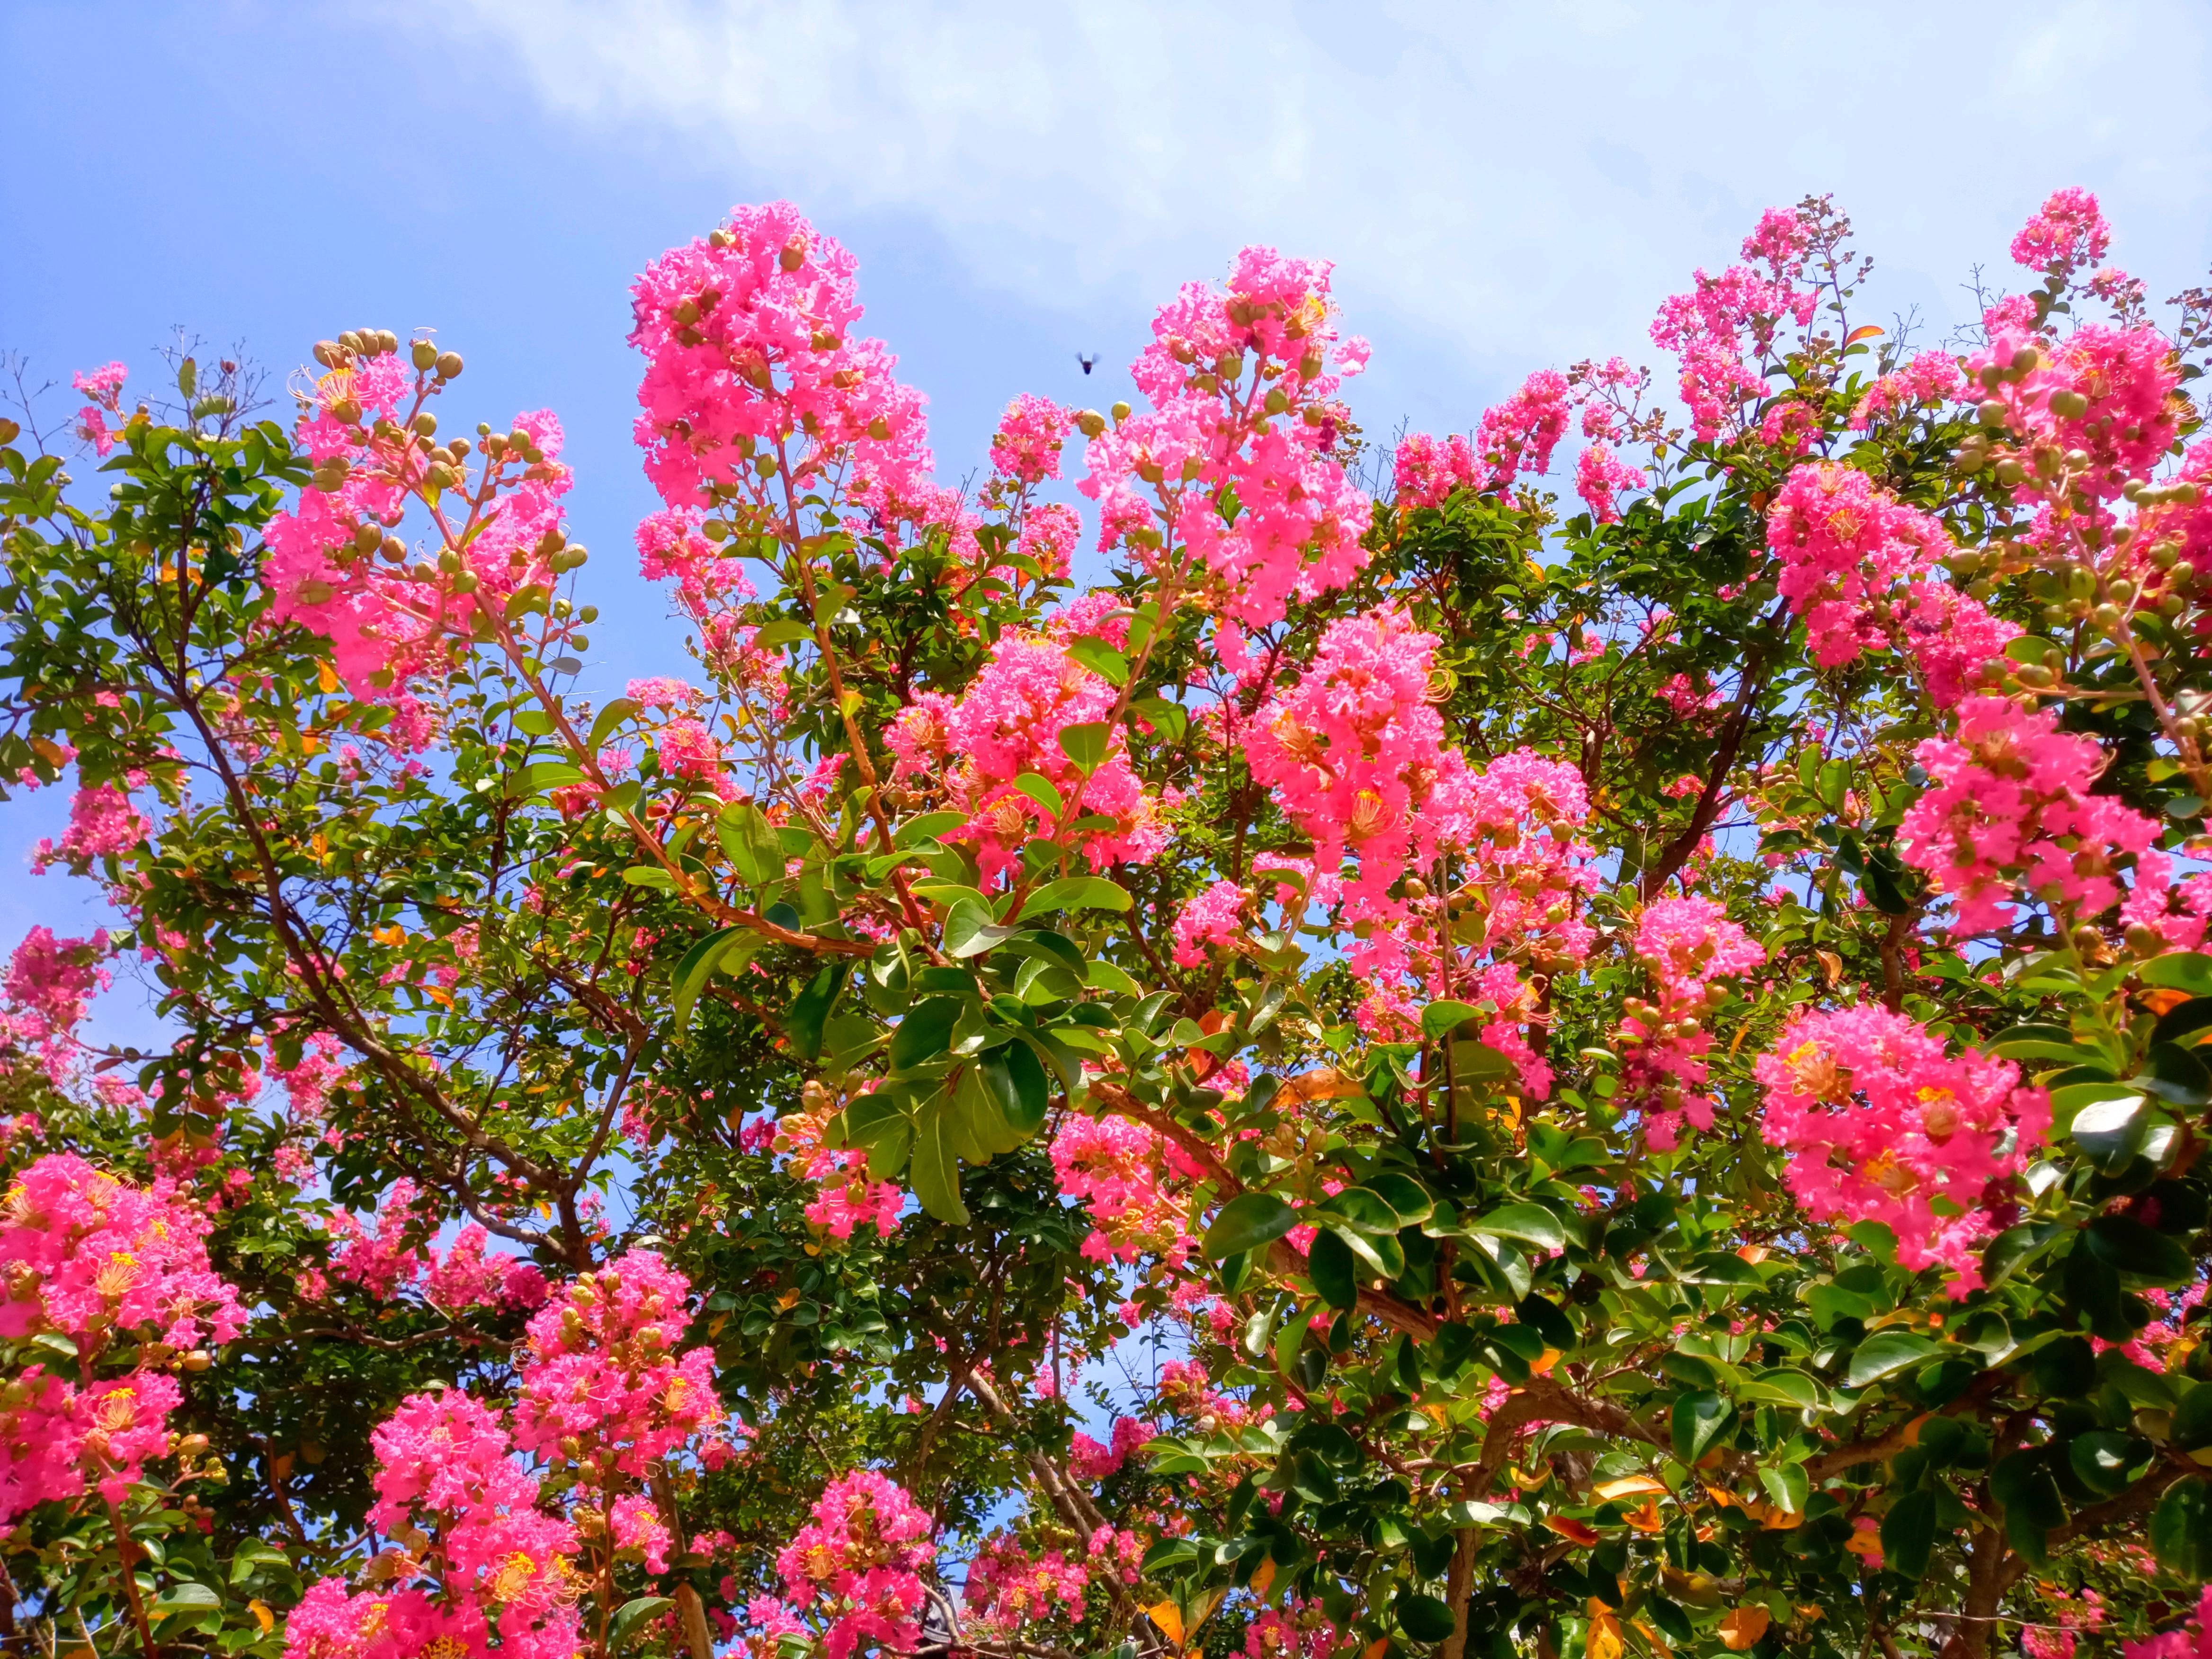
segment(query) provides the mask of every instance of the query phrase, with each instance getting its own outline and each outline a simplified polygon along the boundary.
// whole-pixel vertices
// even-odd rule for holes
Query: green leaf
[[[1020,929],[994,924],[989,912],[982,904],[964,899],[952,906],[944,924],[943,936],[945,953],[958,960],[982,954],[1015,937]]]
[[[2141,1094],[2122,1091],[2117,1085],[2086,1084],[2053,1091],[2054,1117],[2067,1122],[2064,1133],[2097,1164],[2108,1170],[2118,1169],[2132,1158],[2148,1127],[2149,1103]],[[2073,1090],[2093,1091],[2087,1098],[2068,1103],[2059,1099]],[[2068,1121],[2065,1108],[2069,1103],[2075,1107]]]
[[[889,1051],[889,1063],[893,1073],[905,1071],[945,1053],[954,1027],[967,1003],[962,997],[941,994],[927,997],[911,1007],[894,1030]]]
[[[1565,1248],[1565,1232],[1561,1222],[1553,1212],[1536,1205],[1522,1203],[1506,1206],[1468,1224],[1474,1231],[1509,1238],[1553,1251]]]
[[[909,1170],[913,1190],[924,1210],[933,1218],[954,1225],[967,1225],[970,1217],[961,1198],[957,1161],[951,1146],[951,1128],[948,1121],[949,1100],[941,1093],[919,1120]]]
[[[1138,700],[1132,704],[1130,712],[1152,725],[1169,745],[1180,744],[1188,727],[1189,714],[1182,706],[1160,697],[1148,697]]]
[[[1859,1346],[1852,1355],[1846,1371],[1845,1386],[1856,1389],[1924,1359],[1937,1352],[1939,1346],[1909,1332],[1893,1328],[1879,1331]]]
[[[2193,1272],[2191,1254],[2180,1242],[2124,1215],[2099,1216],[2085,1231],[2085,1240],[2093,1255],[2118,1271],[2161,1283],[2179,1284],[2189,1279]]]
[[[216,1590],[201,1583],[187,1581],[173,1584],[153,1603],[150,1611],[157,1618],[184,1613],[204,1611],[222,1607],[222,1598]]]
[[[2191,1477],[2178,1482],[2164,1492],[2152,1517],[2149,1528],[2149,1545],[2160,1562],[2176,1574],[2195,1583],[2212,1577],[2212,1489],[2203,1479]]]
[[[1063,910],[1103,909],[1126,913],[1133,902],[1127,892],[1112,881],[1097,875],[1067,878],[1047,883],[1030,895],[1022,906],[1018,920],[1026,921],[1036,915]]]
[[[1005,1044],[984,1055],[978,1064],[983,1085],[989,1090],[1009,1124],[1026,1139],[1042,1127],[1049,1102],[1049,1088],[1042,1063],[1028,1046],[1017,1042]]]
[[[1882,1519],[1880,1530],[1885,1567],[1916,1583],[1924,1575],[1936,1536],[1937,1516],[1936,1496],[1932,1491],[1918,1490],[1899,1497]]]
[[[1096,771],[1110,751],[1112,727],[1103,721],[1069,726],[1062,729],[1058,737],[1059,745],[1079,771],[1086,776]]]
[[[1456,1617],[1450,1605],[1437,1597],[1407,1589],[1399,1592],[1392,1605],[1401,1628],[1413,1640],[1425,1644],[1440,1643],[1451,1636],[1456,1626]]]
[[[2152,1454],[2149,1442],[2117,1431],[2099,1429],[2075,1435],[2067,1445],[2067,1453],[2073,1473],[2098,1497],[2114,1497],[2131,1484],[2134,1474]]]
[[[1080,635],[1070,641],[1065,648],[1066,656],[1118,688],[1126,684],[1130,673],[1130,665],[1127,657],[1103,640],[1090,635]]]
[[[786,861],[778,834],[758,807],[750,800],[732,801],[722,808],[716,821],[716,836],[734,871],[749,886],[760,887],[784,878]]]
[[[2212,995],[2212,956],[2195,953],[2169,953],[2140,965],[2136,970],[2136,977],[2146,985],[2183,989],[2197,996]]]
[[[846,981],[842,967],[834,964],[822,968],[790,1004],[784,1023],[793,1049],[801,1059],[811,1061],[821,1054],[823,1031],[831,1009]]]
[[[2075,1046],[2068,1029],[2055,1024],[2031,1023],[2013,1026],[1981,1046],[1986,1054],[2007,1058],[2056,1060],[2071,1064],[2094,1063],[2098,1056]]]
[[[2199,1382],[2185,1395],[2172,1414],[2172,1436],[2175,1446],[2190,1452],[2212,1444],[2212,1382]]]
[[[1316,1207],[1312,1219],[1370,1236],[1390,1237],[1397,1233],[1404,1222],[1396,1209],[1378,1193],[1366,1187],[1349,1187],[1330,1196]]]
[[[675,1604],[671,1597],[649,1595],[629,1599],[616,1612],[609,1626],[609,1651],[617,1651],[632,1630],[641,1622],[657,1616]]]
[[[599,710],[595,718],[586,744],[586,751],[596,756],[616,728],[639,711],[640,705],[632,699],[623,697],[611,700]]]
[[[696,999],[711,975],[721,949],[740,931],[734,926],[715,930],[694,944],[679,962],[674,973],[672,1009],[674,1028],[679,1034],[684,1030]]]
[[[1675,1399],[1670,1414],[1671,1443],[1676,1456],[1685,1466],[1694,1467],[1726,1431],[1734,1425],[1735,1409],[1718,1395],[1706,1391],[1686,1392]]]
[[[1279,1197],[1267,1193],[1245,1193],[1222,1206],[1205,1235],[1202,1249],[1206,1259],[1215,1261],[1261,1247],[1283,1237],[1298,1224],[1297,1212]]]
[[[1421,1027],[1425,1038],[1434,1040],[1452,1032],[1467,1021],[1481,1018],[1481,1011],[1464,1002],[1447,1000],[1431,1003],[1422,1011]]]
[[[1065,813],[1065,805],[1060,791],[1046,778],[1036,773],[1024,773],[1014,779],[1014,787],[1040,805],[1052,819],[1056,820]]]
[[[657,866],[633,866],[622,871],[622,878],[627,884],[635,886],[650,887],[663,890],[673,890],[674,880],[667,871]]]
[[[1309,1273],[1316,1290],[1331,1307],[1347,1310],[1356,1306],[1357,1294],[1355,1261],[1349,1245],[1334,1231],[1324,1228],[1316,1232],[1309,1254]]]
[[[812,629],[804,622],[791,618],[783,618],[763,624],[757,629],[751,643],[763,649],[775,648],[794,641],[811,641],[815,637]]]

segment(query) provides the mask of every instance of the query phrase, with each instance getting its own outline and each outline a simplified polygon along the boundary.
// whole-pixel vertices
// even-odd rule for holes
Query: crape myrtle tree
[[[1651,331],[1668,380],[1619,358],[1536,374],[1466,435],[1366,449],[1344,398],[1368,348],[1340,329],[1326,266],[1255,247],[1163,307],[1133,373],[1144,410],[1011,404],[973,494],[933,483],[921,399],[859,325],[853,258],[786,204],[748,209],[653,264],[634,287],[644,464],[662,499],[635,550],[688,628],[691,665],[603,697],[582,689],[594,609],[552,412],[478,421],[449,343],[359,328],[315,345],[287,428],[238,362],[172,355],[160,400],[134,404],[120,363],[84,373],[70,432],[0,422],[6,787],[71,788],[68,830],[33,862],[100,884],[121,920],[88,939],[33,930],[7,969],[0,1273],[0,1644],[47,1657],[210,1653],[325,1659],[859,1655],[1400,1656],[2191,1655],[2212,1640],[2212,1351],[2205,1334],[2212,903],[2212,441],[2191,447],[2212,294],[2151,309],[2085,192],[2060,191],[2012,243],[2027,280],[1950,345],[1920,349],[1852,310],[1867,269],[1825,199],[1764,215],[1735,264],[1666,301]],[[166,1036],[155,1053],[96,1040],[87,1007],[114,977],[143,988]]]

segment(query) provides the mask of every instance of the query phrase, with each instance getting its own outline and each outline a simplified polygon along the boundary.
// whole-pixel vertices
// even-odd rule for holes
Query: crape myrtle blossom
[[[1191,283],[1154,318],[1153,340],[1132,367],[1133,378],[1153,406],[1148,414],[1088,418],[1086,471],[1079,489],[1101,508],[1102,551],[1128,542],[1151,556],[1174,556],[1176,581],[1207,588],[1224,623],[1224,654],[1234,656],[1239,631],[1278,623],[1291,599],[1310,599],[1344,586],[1368,560],[1361,544],[1372,507],[1327,453],[1334,396],[1343,377],[1364,368],[1365,342],[1340,339],[1331,321],[1328,263],[1285,258],[1271,248],[1247,247],[1238,255],[1224,292]],[[1233,517],[1221,507],[1225,494],[1237,503]]]
[[[0,1525],[8,1525],[43,1502],[74,1499],[91,1491],[106,1504],[118,1504],[142,1476],[145,1462],[173,1451],[167,1418],[183,1401],[179,1383],[160,1364],[163,1352],[194,1352],[238,1335],[246,1316],[234,1291],[210,1267],[204,1243],[210,1224],[204,1209],[166,1177],[143,1188],[118,1179],[73,1153],[49,1153],[15,1176],[0,1214],[0,1338],[19,1340],[52,1335],[76,1351],[75,1376],[49,1368],[50,1352],[9,1382],[0,1412]],[[103,1361],[127,1363],[128,1373],[100,1378],[95,1372]]]
[[[1755,1067],[1765,1092],[1764,1136],[1791,1154],[1785,1179],[1808,1214],[1844,1227],[1865,1220],[1881,1221],[1896,1237],[1898,1261],[1909,1268],[1946,1267],[1951,1294],[1961,1297],[1981,1283],[1980,1250],[2001,1226],[1991,1212],[2011,1206],[2012,1178],[2031,1162],[2050,1125],[2050,1101],[2044,1089],[2021,1086],[2018,1066],[1972,1053],[1948,1054],[1944,1042],[1915,1021],[1876,1006],[1801,1014]]]
[[[1941,709],[1953,707],[1983,679],[1987,665],[2020,630],[1942,580],[1940,561],[1956,550],[1948,532],[1931,516],[1899,502],[1862,471],[1844,463],[1823,461],[1794,468],[1767,514],[1766,542],[1780,562],[1779,592],[1806,621],[1814,661],[1824,666],[1842,666],[1868,652],[1899,647],[1911,658],[1930,700]]]
[[[672,508],[712,506],[717,492],[758,508],[771,499],[750,461],[757,453],[774,456],[802,486],[849,467],[855,480],[904,495],[931,471],[923,397],[893,377],[896,360],[878,341],[852,333],[860,316],[854,256],[786,202],[734,209],[726,228],[662,255],[634,285],[632,344],[647,357],[636,431],[650,477]]]
[[[864,1643],[896,1651],[912,1650],[920,1638],[920,1616],[927,1601],[920,1573],[934,1558],[934,1522],[901,1486],[874,1471],[857,1468],[832,1480],[811,1510],[811,1518],[776,1558],[789,1603],[822,1626],[826,1659],[848,1659]]]
[[[2149,853],[2160,833],[2157,823],[2092,787],[2106,758],[2094,738],[2060,732],[2052,710],[2024,711],[2008,698],[1981,695],[1960,704],[1954,736],[1926,738],[1916,751],[1931,781],[1906,812],[1896,840],[1900,856],[1955,901],[1953,928],[1964,934],[2009,926],[2021,890],[2074,921],[2087,921],[2108,911],[2123,898],[2121,860]]]
[[[76,429],[79,437],[92,446],[98,458],[106,459],[113,449],[118,434],[106,423],[105,416],[118,412],[121,387],[127,377],[127,368],[121,362],[112,362],[93,370],[75,372],[72,376],[72,388],[85,394],[88,400],[78,412]]]
[[[1719,981],[1755,969],[1765,960],[1765,951],[1709,896],[1695,896],[1656,901],[1639,917],[1634,949],[1650,971],[1659,995],[1656,1005],[1633,999],[1625,1003],[1623,1094],[1644,1108],[1647,1142],[1657,1152],[1674,1151],[1682,1121],[1702,1132],[1714,1125],[1714,1103],[1705,1088],[1712,1037],[1701,1018],[1728,998]]]

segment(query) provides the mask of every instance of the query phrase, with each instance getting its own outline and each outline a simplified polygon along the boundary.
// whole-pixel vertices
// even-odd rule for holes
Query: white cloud
[[[1954,284],[1976,259],[2002,268],[2008,235],[2049,188],[2081,182],[2100,191],[2121,234],[2116,253],[2162,292],[2196,277],[2208,251],[2207,17],[2188,5],[1646,6],[1620,0],[1487,6],[1399,3],[1380,10],[1159,3],[872,5],[821,0],[439,0],[398,15],[516,64],[550,112],[597,130],[672,134],[688,153],[800,199],[819,217],[876,214],[936,232],[981,282],[1045,307],[1147,303],[1250,240],[1336,258],[1347,307],[1459,361],[1528,362],[1638,346],[1652,306],[1695,265],[1723,264],[1760,206],[1834,191],[1908,297],[1955,313]]]

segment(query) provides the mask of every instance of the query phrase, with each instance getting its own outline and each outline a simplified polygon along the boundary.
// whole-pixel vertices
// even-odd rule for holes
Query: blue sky
[[[869,321],[930,398],[940,475],[954,482],[976,464],[998,410],[1020,390],[1102,404],[1119,394],[1153,307],[1182,280],[1218,275],[1243,241],[1334,258],[1346,325],[1376,347],[1355,403],[1369,428],[1463,428],[1526,371],[1592,354],[1650,357],[1644,328],[1694,265],[1722,266],[1762,206],[1832,191],[1877,262],[1868,319],[1916,306],[1942,331],[1967,311],[1962,284],[1978,261],[2002,284],[2010,233],[2058,185],[2095,189],[2117,230],[2113,256],[2161,296],[2204,279],[2212,252],[2212,9],[2185,4],[1848,5],[1374,5],[682,3],[682,0],[439,0],[434,4],[1,3],[0,348],[27,353],[35,379],[122,356],[142,374],[174,324],[284,372],[344,326],[433,327],[470,362],[453,416],[493,420],[550,405],[568,427],[576,532],[598,550],[592,596],[623,625],[596,629],[598,682],[681,665],[659,599],[635,577],[629,528],[652,503],[628,438],[637,368],[625,344],[628,279],[661,248],[709,228],[732,204],[787,195],[859,254]],[[0,883],[0,948],[36,921],[84,932],[93,907],[52,877]],[[40,798],[0,805],[0,868],[14,870],[64,804]],[[1085,381],[1075,353],[1104,354]]]

